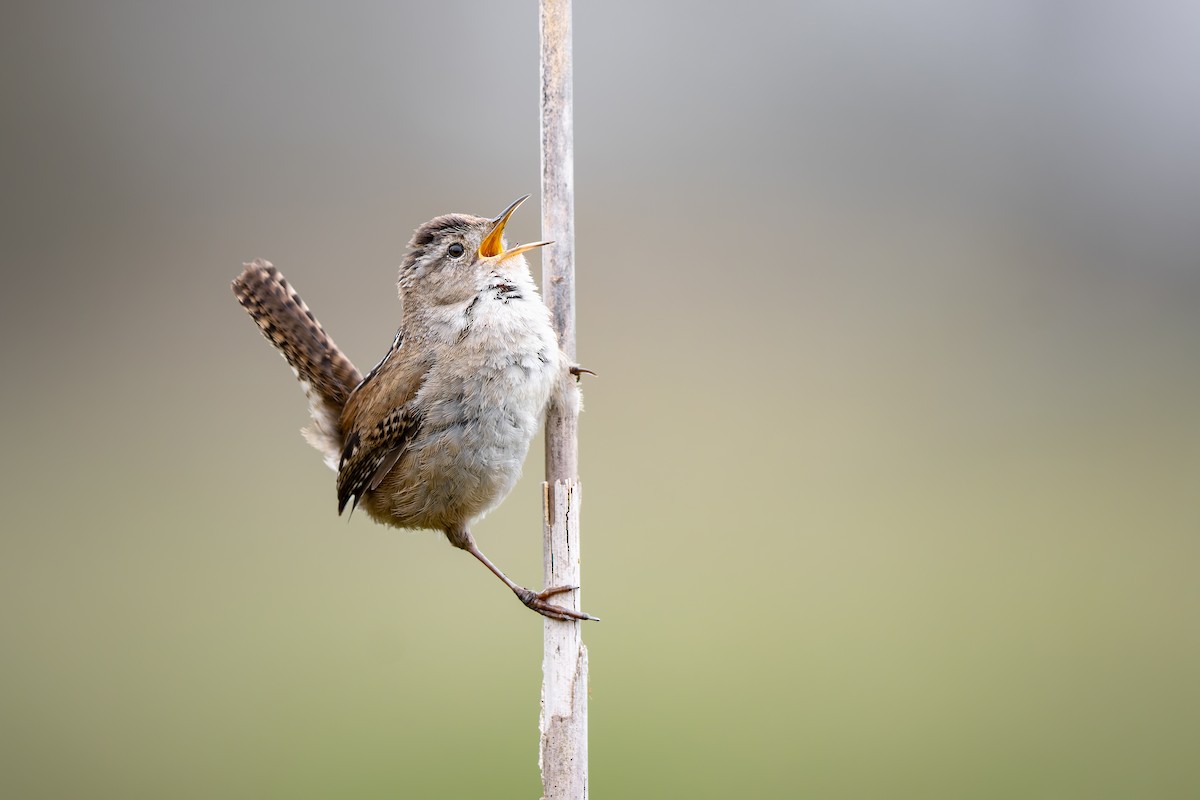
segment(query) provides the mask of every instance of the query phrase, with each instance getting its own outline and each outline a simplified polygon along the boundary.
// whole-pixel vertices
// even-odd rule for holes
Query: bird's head
[[[503,237],[505,227],[514,212],[530,195],[526,195],[513,203],[497,217],[489,219],[463,214],[450,214],[437,217],[418,227],[409,243],[410,251],[400,267],[399,286],[402,297],[421,300],[432,305],[452,304],[468,299],[479,290],[480,277],[498,269],[508,271],[529,270],[523,253],[552,243],[547,241],[538,241],[506,249]]]

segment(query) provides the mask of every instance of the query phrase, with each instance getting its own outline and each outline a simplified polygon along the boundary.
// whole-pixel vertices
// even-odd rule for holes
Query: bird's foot
[[[578,364],[574,364],[569,367],[569,372],[576,377],[577,381],[581,380],[582,374],[590,374],[596,377],[597,373],[589,369],[583,367]]]
[[[549,597],[579,588],[578,586],[559,586],[549,588],[539,593],[535,593],[531,590],[523,588],[515,592],[520,600],[529,608],[547,617],[564,621],[585,620],[599,621],[599,619],[586,613],[569,609],[547,602]]]

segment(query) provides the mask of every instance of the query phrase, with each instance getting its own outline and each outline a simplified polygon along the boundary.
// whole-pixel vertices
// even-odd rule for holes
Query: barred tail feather
[[[361,380],[361,374],[337,347],[296,292],[270,263],[259,259],[245,265],[242,273],[232,283],[234,294],[266,337],[279,351],[294,371],[308,399],[313,424],[303,431],[306,440],[323,455],[326,464],[336,471],[343,447],[343,434],[339,420],[348,397]]]

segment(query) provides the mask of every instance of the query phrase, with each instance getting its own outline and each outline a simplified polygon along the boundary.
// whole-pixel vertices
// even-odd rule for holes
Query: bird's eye
[[[447,252],[452,258],[458,258],[462,256],[465,251],[464,246],[457,242],[450,245]]]

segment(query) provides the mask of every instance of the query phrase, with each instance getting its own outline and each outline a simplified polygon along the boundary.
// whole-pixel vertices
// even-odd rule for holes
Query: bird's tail
[[[343,446],[340,416],[348,398],[361,379],[360,373],[326,333],[297,293],[269,262],[257,260],[244,265],[244,270],[232,283],[234,294],[266,337],[279,351],[294,371],[308,399],[313,424],[303,431],[306,440],[323,454],[326,463],[336,470]]]

